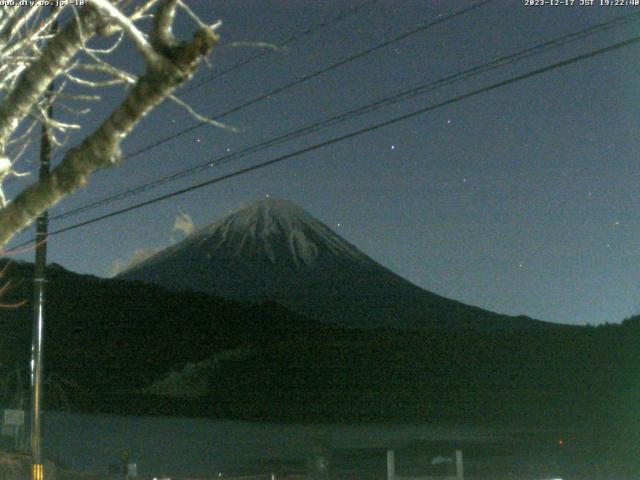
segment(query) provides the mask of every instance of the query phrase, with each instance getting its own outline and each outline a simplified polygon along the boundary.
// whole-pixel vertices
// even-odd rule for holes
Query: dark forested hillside
[[[146,386],[171,370],[182,368],[185,363],[198,361],[225,349],[234,348],[250,342],[268,342],[274,338],[283,339],[302,331],[330,330],[330,326],[320,326],[275,304],[244,305],[195,292],[172,292],[163,288],[135,282],[101,279],[91,276],[74,274],[54,265],[48,273],[45,333],[45,368],[48,376],[54,376],[68,386],[69,396],[73,398],[85,393],[92,395],[101,392],[128,392]],[[13,263],[6,269],[5,276],[12,283],[3,298],[4,303],[27,302],[21,308],[0,308],[1,363],[5,366],[17,364],[27,367],[31,341],[31,319],[32,265]]]
[[[127,413],[154,413],[256,419],[317,421],[430,421],[525,424],[638,424],[635,400],[640,390],[640,316],[620,324],[597,327],[554,327],[549,329],[488,331],[443,328],[414,331],[385,329],[349,330],[316,323],[275,304],[248,305],[190,291],[178,293],[142,283],[82,276],[52,265],[49,272],[45,349],[45,376],[57,385],[47,398],[49,407],[59,408],[60,390],[64,392],[66,406],[73,409]],[[5,374],[19,365],[26,372],[30,350],[31,308],[27,306],[0,309],[0,361]],[[5,303],[31,299],[30,264],[11,264],[4,275],[13,282],[3,297]],[[10,396],[5,382],[5,403]]]
[[[274,417],[313,420],[319,418],[347,421],[361,420],[458,421],[478,423],[603,425],[613,421],[637,420],[632,406],[640,385],[638,371],[640,330],[636,325],[626,324],[622,326],[557,330],[544,333],[493,333],[432,331],[411,333],[393,331],[353,332],[313,339],[294,337],[238,355],[220,356],[193,366],[154,385],[152,391],[172,396],[187,394],[197,384],[197,393],[211,400],[225,398],[241,412],[261,412],[268,404]]]

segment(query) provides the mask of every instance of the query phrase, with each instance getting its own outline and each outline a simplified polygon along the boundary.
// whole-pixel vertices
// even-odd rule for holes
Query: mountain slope
[[[314,336],[322,332],[332,335],[337,329],[310,321],[276,304],[246,305],[197,292],[174,292],[158,286],[76,274],[54,264],[47,269],[46,308],[44,353],[47,378],[62,379],[63,387],[73,405],[87,396],[100,403],[106,393],[129,392],[143,387],[173,371],[182,369],[186,364],[201,361],[224,350],[239,348],[252,343],[267,344],[297,335]],[[4,304],[25,303],[19,308],[0,308],[0,379],[6,380],[2,375],[28,365],[31,342],[33,283],[33,264],[12,261],[3,271],[11,282],[2,299]],[[6,265],[6,261],[0,261],[0,269]],[[8,392],[5,382],[4,395]]]
[[[243,301],[275,301],[303,314],[325,321],[356,328],[390,327],[399,328],[467,327],[489,329],[541,327],[548,324],[526,318],[501,315],[445,298],[417,287],[374,261],[299,207],[288,201],[267,199],[240,210],[215,222],[179,243],[168,248],[121,274],[119,278],[158,284],[173,289],[191,289]]]

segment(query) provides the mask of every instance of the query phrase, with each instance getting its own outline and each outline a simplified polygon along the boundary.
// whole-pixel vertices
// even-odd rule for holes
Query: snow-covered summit
[[[196,233],[191,241],[186,243],[193,243],[216,250],[224,249],[228,253],[238,257],[255,257],[264,254],[272,263],[281,262],[292,262],[298,266],[310,266],[322,255],[331,255],[344,257],[360,262],[373,262],[369,258],[298,206],[287,200],[267,198],[239,210],[215,222]]]

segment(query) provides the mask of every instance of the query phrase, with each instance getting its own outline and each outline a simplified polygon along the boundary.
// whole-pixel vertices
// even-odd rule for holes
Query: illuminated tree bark
[[[121,158],[120,145],[141,119],[171,95],[175,88],[190,79],[202,59],[208,56],[218,39],[215,30],[218,25],[208,26],[196,19],[198,28],[189,42],[177,42],[171,31],[177,7],[188,8],[178,0],[149,1],[127,14],[122,6],[132,3],[109,0],[89,0],[87,5],[78,9],[75,21],[70,22],[51,38],[45,38],[47,20],[27,31],[20,30],[17,20],[33,13],[31,8],[0,15],[0,37],[8,41],[0,50],[0,62],[13,62],[21,71],[17,77],[14,70],[0,68],[0,88],[6,93],[0,104],[0,153],[6,169],[0,172],[5,175],[12,169],[14,160],[5,153],[13,137],[23,135],[24,120],[50,122],[50,129],[64,132],[80,125],[55,122],[42,113],[47,105],[44,93],[51,82],[60,77],[80,83],[88,83],[88,88],[98,89],[107,84],[125,83],[130,88],[123,102],[105,118],[98,128],[84,137],[80,144],[68,150],[59,164],[53,169],[49,178],[26,188],[0,210],[0,245],[5,245],[14,235],[32,222],[37,216],[86,183],[93,172],[119,162]],[[86,46],[89,38],[96,35],[123,35],[132,42],[145,60],[146,72],[138,78],[111,65]],[[146,35],[137,29],[134,22],[143,16],[154,5],[152,30]],[[81,79],[74,73],[83,69],[102,72],[110,78],[102,82]],[[79,65],[75,58],[81,50],[96,61]],[[30,46],[39,41],[43,45],[41,50],[31,51]],[[27,37],[32,43],[24,42]]]

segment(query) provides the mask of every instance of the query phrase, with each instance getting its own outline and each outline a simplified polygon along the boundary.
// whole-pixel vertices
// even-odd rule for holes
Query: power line
[[[347,8],[330,19],[311,26],[305,30],[295,33],[279,44],[279,47],[284,47],[305,36],[332,25],[344,19],[356,14],[365,7],[379,2],[381,0],[364,0],[363,2],[353,7]],[[181,97],[201,87],[207,83],[212,82],[262,57],[273,50],[263,50],[246,59],[239,62],[223,71],[214,74],[184,89],[180,94]],[[125,159],[133,157],[145,151],[143,147],[142,151],[135,152],[125,158]],[[197,127],[208,124],[205,121]],[[227,115],[229,113],[223,113],[218,117]]]
[[[615,27],[636,21],[640,19],[640,12],[613,19],[545,42],[508,55],[502,56],[483,64],[415,87],[381,99],[361,107],[357,108],[278,136],[247,148],[159,178],[136,187],[124,190],[117,193],[53,216],[51,220],[58,220],[76,215],[82,212],[112,203],[149,190],[159,186],[234,160],[245,157],[250,154],[320,130],[344,121],[429,92],[443,86],[448,85],[545,52]]]
[[[281,43],[280,47],[286,46],[304,36],[309,35],[334,24],[352,15],[356,14],[366,6],[374,4],[381,0],[365,0],[354,7],[350,7],[342,11],[327,21],[320,22],[300,32],[295,33]],[[257,59],[267,54],[271,50],[263,50],[244,60],[239,62],[223,71],[212,75],[196,84],[191,85],[180,93],[181,97],[198,88],[248,64]],[[124,157],[124,159],[131,158],[150,149],[144,146],[143,148]],[[196,129],[207,124],[207,122],[202,122],[190,128]],[[220,118],[232,112],[226,112],[218,115],[216,118]],[[254,101],[259,101],[264,98],[259,98]],[[271,93],[266,94],[267,97],[273,94]],[[165,139],[168,141],[175,137]],[[162,140],[159,144],[165,143]],[[187,129],[186,133],[191,130]]]
[[[627,40],[546,66],[531,71],[452,98],[448,100],[427,106],[410,113],[399,116],[325,141],[272,159],[249,167],[243,168],[221,176],[133,205],[51,232],[49,236],[60,234],[153,204],[217,183],[279,163],[322,148],[398,123],[481,94],[537,76],[547,72],[635,44],[640,43],[640,35]],[[4,252],[9,253],[33,242],[32,239]]]
[[[215,121],[237,112],[289,89],[325,74],[395,43],[402,41],[414,35],[425,31],[430,28],[477,9],[493,1],[494,0],[483,0],[463,9],[457,10],[446,16],[441,17],[428,23],[423,24],[416,28],[401,34],[389,40],[384,41],[376,45],[323,68],[256,97],[213,117]],[[208,124],[207,122],[200,122],[194,125],[141,148],[125,156],[124,159],[128,159],[132,158],[191,132]]]
[[[327,21],[320,22],[302,31],[295,33],[278,45],[281,47],[286,46],[303,37],[314,33],[322,29],[337,23],[342,20],[356,14],[365,7],[376,3],[380,0],[365,0],[358,5],[345,9]],[[220,72],[203,79],[199,82],[191,85],[181,92],[181,96],[201,87],[206,84],[224,76],[262,57],[267,54],[268,50],[263,50],[250,57],[237,63],[230,67]]]

